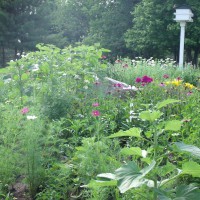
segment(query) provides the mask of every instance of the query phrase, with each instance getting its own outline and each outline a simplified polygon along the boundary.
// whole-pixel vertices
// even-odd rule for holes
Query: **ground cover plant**
[[[200,135],[199,114],[200,110],[199,83],[200,71],[189,65],[182,69],[178,68],[173,60],[169,59],[163,60],[136,58],[132,60],[125,58],[118,58],[111,64],[107,59],[110,50],[100,48],[98,44],[91,46],[80,45],[75,47],[69,46],[63,49],[51,45],[37,44],[37,51],[22,55],[20,59],[9,62],[8,67],[0,70],[0,150],[0,199],[11,199],[20,198],[41,200],[74,199],[107,200],[150,199],[189,199],[199,199],[200,173]],[[106,77],[119,82],[110,83]]]

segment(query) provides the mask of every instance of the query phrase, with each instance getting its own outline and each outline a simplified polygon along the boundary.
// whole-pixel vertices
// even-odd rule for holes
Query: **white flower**
[[[130,103],[130,107],[134,107],[134,104],[132,103]]]
[[[33,120],[38,118],[34,115],[32,116],[27,116],[28,121],[29,120]]]
[[[146,158],[147,154],[147,151],[146,150],[142,150],[142,157],[145,158]]]
[[[84,80],[85,83],[90,83],[90,81],[88,80]]]
[[[38,64],[34,64],[32,68],[31,67],[31,71],[33,71],[34,72],[39,70],[39,65]]]
[[[74,78],[75,79],[79,80],[80,79],[81,79],[79,75],[75,75]]]
[[[10,78],[8,78],[4,80],[5,85],[7,83],[9,83],[13,80]]]
[[[88,89],[88,86],[85,86],[82,88],[87,89]]]

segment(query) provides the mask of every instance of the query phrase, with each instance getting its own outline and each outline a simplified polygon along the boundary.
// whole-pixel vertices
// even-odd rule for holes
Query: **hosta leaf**
[[[139,187],[144,184],[149,182],[149,180],[144,178],[147,173],[152,170],[156,163],[154,160],[149,166],[144,168],[145,169],[139,170],[139,169],[135,162],[132,161],[124,165],[120,168],[115,171],[116,178],[118,181],[118,187],[121,193],[123,193],[134,187]]]
[[[123,148],[121,151],[122,154],[127,156],[134,155],[142,156],[142,149],[138,147],[132,147],[130,148]]]
[[[199,200],[200,194],[200,189],[199,191],[198,187],[196,187],[191,184],[192,185],[181,185],[176,188],[176,198],[172,199],[175,200]]]
[[[172,99],[168,99],[166,100],[165,100],[156,104],[156,108],[159,109],[173,103],[181,102],[178,100]]]
[[[108,179],[113,180],[116,178],[115,175],[116,174],[108,173],[101,173],[103,174],[98,174],[97,177],[106,179],[110,180]]]
[[[191,162],[187,162],[183,164],[182,171],[183,174],[188,174],[193,176],[194,177],[199,177],[200,179],[200,165],[197,163],[193,161],[189,161]]]
[[[88,187],[90,188],[101,187],[116,186],[117,185],[117,181],[116,180],[104,181],[95,180],[91,180],[87,186]]]
[[[141,134],[141,129],[139,128],[134,127],[126,131],[120,131],[116,133],[110,135],[108,138],[124,137],[126,136],[130,137],[134,137],[132,136],[137,137],[141,137],[140,132]]]
[[[159,111],[142,111],[139,115],[139,117],[143,120],[147,120],[151,122],[152,122],[161,117],[163,113]]]
[[[194,156],[198,156],[196,157],[200,158],[200,148],[197,147],[192,145],[188,145],[182,142],[175,142],[174,144],[177,146],[179,150],[188,152],[192,154]]]
[[[172,121],[167,121],[165,125],[165,130],[178,131],[181,129],[182,122],[178,120],[170,120]]]

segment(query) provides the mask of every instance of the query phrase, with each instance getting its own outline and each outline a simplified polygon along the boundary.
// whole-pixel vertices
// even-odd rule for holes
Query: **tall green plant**
[[[170,194],[166,193],[167,189],[169,192],[169,187],[168,183],[178,177],[184,174],[188,174],[194,177],[199,177],[200,167],[199,163],[193,162],[184,162],[181,170],[173,165],[170,160],[170,155],[174,153],[174,150],[171,145],[168,145],[169,138],[174,131],[179,131],[181,127],[182,122],[178,120],[160,120],[162,115],[165,114],[160,110],[166,106],[179,101],[167,98],[167,100],[160,102],[151,110],[142,111],[139,116],[142,120],[148,121],[151,125],[148,135],[146,135],[151,142],[150,151],[143,150],[139,147],[126,147],[122,149],[122,154],[129,156],[134,156],[136,155],[142,158],[140,162],[136,161],[137,160],[130,161],[121,167],[116,170],[113,174],[110,173],[100,174],[96,177],[100,177],[100,180],[95,182],[93,181],[88,185],[89,187],[102,186],[117,186],[122,194],[133,188],[137,188],[144,185],[148,186],[153,195],[150,198],[155,200],[165,198],[170,199],[174,199],[183,197],[188,196],[193,196],[193,200],[197,199],[200,192],[199,188],[192,185],[183,185],[176,187],[176,192],[174,192],[173,188],[170,188]],[[142,139],[141,129],[135,127],[125,131],[120,131],[109,136],[109,138],[128,137],[134,137]],[[194,154],[199,157],[199,153],[200,149],[191,145],[186,145],[182,143],[175,143],[178,148]],[[166,141],[160,141],[159,138],[165,134]],[[145,199],[149,199],[149,196],[142,194],[138,195]],[[167,173],[159,172],[162,168],[168,171]],[[136,163],[140,163],[140,166],[144,166],[148,164],[147,166],[142,168]],[[175,168],[177,172],[174,173]]]

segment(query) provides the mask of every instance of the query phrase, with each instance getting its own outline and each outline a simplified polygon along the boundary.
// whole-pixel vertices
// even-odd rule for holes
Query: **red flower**
[[[100,112],[97,110],[93,110],[92,113],[93,116],[100,116]]]

